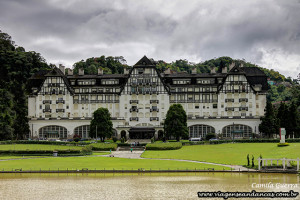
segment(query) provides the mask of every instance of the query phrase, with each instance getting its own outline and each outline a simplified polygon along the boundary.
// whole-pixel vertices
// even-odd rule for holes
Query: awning
[[[129,132],[134,133],[139,133],[137,132],[144,133],[151,133],[155,132],[155,129],[153,128],[139,127],[132,127],[134,128],[130,128],[129,131]]]

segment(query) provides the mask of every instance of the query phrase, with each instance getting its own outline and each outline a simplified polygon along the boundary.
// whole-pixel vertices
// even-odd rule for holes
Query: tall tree
[[[289,118],[289,124],[290,126],[288,131],[290,132],[290,135],[294,134],[294,136],[299,137],[300,135],[300,123],[299,114],[297,106],[295,102],[292,102],[289,107],[288,111],[289,115],[288,114]]]
[[[100,137],[103,142],[105,138],[109,138],[112,136],[113,126],[111,119],[111,116],[108,109],[106,108],[98,108],[93,114],[93,119],[91,120],[90,127],[90,131],[89,135],[93,138]]]
[[[167,112],[165,121],[164,126],[164,131],[167,138],[171,137],[169,136],[173,136],[175,137],[177,141],[179,141],[181,137],[188,137],[187,118],[187,117],[186,113],[181,104],[174,104],[170,106],[168,112]]]
[[[279,121],[276,117],[274,111],[274,109],[272,103],[268,101],[265,110],[265,116],[263,117],[261,117],[261,123],[259,126],[259,131],[263,133],[268,137],[271,137],[273,133],[274,134],[277,134],[279,129]]]

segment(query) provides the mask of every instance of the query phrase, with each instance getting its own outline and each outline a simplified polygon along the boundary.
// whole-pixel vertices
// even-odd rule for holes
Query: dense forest
[[[27,99],[25,90],[27,81],[32,75],[32,74],[41,69],[48,69],[50,68],[41,55],[33,51],[26,52],[24,48],[16,46],[9,35],[0,31],[0,140],[11,139],[23,139],[25,135],[29,133],[29,129],[27,115]]]
[[[27,115],[27,102],[26,91],[27,81],[36,71],[43,69],[50,69],[56,66],[52,64],[47,64],[45,60],[39,53],[32,51],[26,52],[24,48],[16,45],[10,36],[0,31],[0,118],[0,140],[9,139],[21,139],[29,133],[29,129]],[[285,101],[294,103],[295,108],[299,108],[300,104],[300,87],[297,81],[283,75],[276,71],[263,68],[243,60],[236,60],[229,57],[221,57],[198,63],[193,63],[186,60],[182,59],[169,63],[162,60],[156,61],[152,60],[158,69],[162,72],[168,68],[176,72],[189,73],[196,67],[198,73],[209,73],[214,66],[217,72],[221,67],[228,66],[234,61],[237,65],[247,67],[258,67],[263,70],[273,83],[270,87],[267,97],[268,101],[272,103],[280,101]],[[125,68],[132,68],[126,64],[126,60],[122,56],[116,57],[102,55],[99,57],[94,57],[74,63],[73,68],[76,75],[79,68],[85,69],[85,74],[97,74],[97,69],[102,68],[105,74],[123,74]],[[277,107],[275,105],[273,113],[277,113]]]

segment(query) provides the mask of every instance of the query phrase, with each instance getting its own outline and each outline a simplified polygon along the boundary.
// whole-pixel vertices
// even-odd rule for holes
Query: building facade
[[[188,119],[189,136],[195,138],[204,137],[208,133],[215,133],[218,137],[229,138],[233,137],[238,138],[251,137],[253,133],[258,134],[258,127],[260,123],[260,117],[264,115],[264,110],[266,103],[266,94],[268,87],[266,75],[259,68],[249,67],[240,67],[232,65],[228,68],[221,68],[217,73],[214,68],[208,73],[198,74],[195,69],[190,73],[174,73],[168,69],[162,73],[156,68],[154,63],[145,56],[129,70],[124,70],[124,74],[104,74],[100,68],[97,75],[84,75],[84,70],[80,70],[77,76],[69,68],[66,75],[63,65],[50,71],[40,71],[30,78],[31,93],[28,97],[28,115],[32,138],[58,138],[62,139],[71,138],[76,134],[88,139],[89,127],[93,112],[100,107],[108,108],[112,117],[114,136],[136,139],[142,139],[154,137],[159,138],[163,136],[163,127],[165,116],[171,104],[180,103],[186,111]]]

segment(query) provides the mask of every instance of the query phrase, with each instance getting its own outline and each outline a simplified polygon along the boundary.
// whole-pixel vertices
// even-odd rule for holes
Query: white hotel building
[[[72,70],[68,69],[68,73],[64,74],[65,70],[63,65],[50,71],[40,71],[31,77],[30,82],[32,91],[28,98],[28,113],[31,137],[40,138],[70,138],[77,134],[84,138],[88,138],[89,126],[93,112],[100,107],[108,108],[111,113],[115,137],[140,138],[162,137],[164,120],[169,107],[173,104],[181,103],[188,116],[189,137],[204,137],[208,133],[216,133],[218,137],[231,138],[233,133],[235,138],[242,137],[251,137],[253,132],[258,134],[258,127],[260,123],[260,117],[264,115],[264,110],[266,103],[266,93],[268,88],[266,75],[259,68],[230,66],[228,72],[226,66],[217,72],[213,69],[208,73],[197,74],[195,69],[191,74],[185,73],[172,73],[169,69],[161,73],[150,60],[145,56],[130,69],[123,74],[104,74],[100,68],[97,75],[85,75],[81,69],[78,75],[73,74]]]

